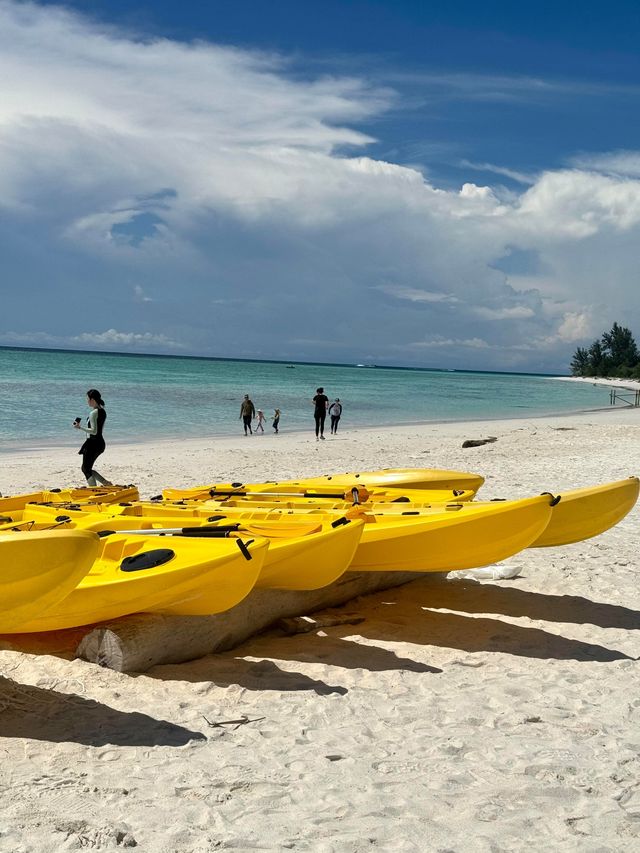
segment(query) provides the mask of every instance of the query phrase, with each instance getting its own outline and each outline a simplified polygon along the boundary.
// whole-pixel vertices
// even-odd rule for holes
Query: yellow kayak
[[[288,486],[286,490],[265,485],[233,489],[213,488],[199,497],[174,499],[156,497],[150,502],[161,506],[167,503],[186,503],[195,505],[199,503],[233,505],[233,501],[266,503],[276,505],[309,507],[314,505],[340,509],[346,509],[355,504],[375,504],[413,503],[426,506],[473,500],[475,494],[473,490],[462,490],[393,488],[354,486],[344,490],[334,487],[321,486],[316,489],[308,489],[302,486]]]
[[[414,503],[430,505],[473,500],[475,493],[471,490],[416,489],[402,488],[395,489],[387,488],[376,488],[372,490],[358,486],[341,492],[335,492],[326,487],[322,487],[317,490],[305,490],[297,494],[293,491],[287,492],[268,491],[220,492],[213,492],[206,501],[210,503],[225,503],[235,500],[246,502],[259,501],[267,501],[275,505],[300,501],[304,505],[320,505],[327,504],[336,508],[347,508],[357,503],[364,504],[375,503],[379,504]]]
[[[111,486],[71,488],[46,490],[12,496],[6,496],[0,497],[0,516],[23,508],[29,503],[52,503],[103,504],[122,501],[139,500],[138,489],[134,486],[126,486],[116,485]]]
[[[360,540],[349,567],[349,571],[411,571],[422,572],[460,570],[499,561],[527,547],[541,535],[551,516],[554,500],[548,494],[518,501],[499,502],[480,505],[463,503],[419,513],[412,511],[408,515],[367,512],[365,508],[357,508],[364,522]],[[280,509],[255,509],[250,502],[246,508],[178,508],[174,515],[107,517],[101,523],[96,514],[86,515],[83,523],[81,513],[73,518],[79,523],[100,524],[107,528],[116,524],[125,525],[135,519],[142,522],[151,520],[164,526],[190,525],[198,522],[194,512],[201,512],[200,519],[208,525],[240,523],[242,527],[258,531],[253,524],[290,524],[306,520],[338,520],[339,514],[334,510],[291,511]],[[128,508],[152,511],[154,503]],[[65,517],[60,515],[58,523],[65,523]]]
[[[251,590],[260,574],[268,548],[267,539],[200,539],[135,535],[115,534],[101,539],[102,549],[89,572],[65,598],[39,614],[14,626],[11,633],[29,633],[62,629],[99,622],[138,612],[149,612],[184,615],[207,615],[222,612],[239,603]],[[13,533],[14,540],[40,535],[36,533]],[[82,531],[68,531],[67,535],[79,535]],[[86,532],[93,539],[98,535]]]
[[[297,509],[332,509],[343,512],[358,504],[367,507],[393,508],[398,507],[400,511],[407,506],[418,508],[437,508],[450,503],[471,502],[474,496],[473,492],[459,490],[452,492],[441,490],[387,489],[370,493],[359,490],[354,494],[348,491],[341,497],[336,494],[302,493],[298,496],[293,493],[246,493],[242,495],[214,496],[207,500],[184,502],[196,509],[198,504],[211,507],[252,506]]]
[[[551,498],[545,495],[504,504],[491,504],[472,512],[455,513],[443,511],[420,517],[392,516],[374,516],[376,522],[365,525],[360,546],[351,567],[351,571],[414,571],[433,572],[469,569],[501,561],[526,548],[541,535],[550,520],[552,511]]]
[[[564,545],[594,537],[611,528],[627,515],[636,503],[638,498],[640,482],[635,476],[624,480],[578,489],[563,491],[557,496],[562,498],[553,506],[551,519],[547,527],[529,547],[547,547]],[[362,512],[370,512],[376,515],[414,517],[436,514],[443,511],[471,513],[480,508],[501,503],[510,504],[514,501],[476,501],[459,503],[453,502],[446,505],[413,503],[381,503],[372,502],[359,509],[355,507],[347,510],[344,503],[332,505],[299,500],[289,502],[281,507],[282,511],[293,512],[314,512],[319,510],[344,513],[351,517],[357,517]],[[206,501],[200,510],[187,507],[187,511],[205,514],[219,507],[221,511],[242,510],[268,513],[278,509],[278,504],[272,501],[262,502],[237,499],[220,504]]]
[[[229,494],[279,492],[325,494],[342,497],[344,493],[356,486],[366,489],[370,494],[390,489],[400,489],[425,490],[446,493],[444,500],[455,498],[458,493],[471,492],[473,496],[484,482],[484,478],[477,474],[436,469],[408,468],[404,469],[383,469],[378,471],[323,475],[316,477],[258,483],[215,483],[183,489],[168,488],[163,490],[162,497],[166,500],[203,500],[216,496],[225,496]]]
[[[629,478],[596,486],[562,492],[562,499],[553,511],[552,518],[547,528],[530,547],[547,547],[568,544],[591,538],[611,528],[627,515],[637,502],[640,485],[640,480],[636,477]]]
[[[475,494],[484,482],[484,477],[476,473],[424,468],[389,468],[375,471],[349,472],[342,474],[329,474],[297,481],[288,481],[303,483],[311,487],[321,485],[342,486],[347,487],[356,482],[368,487],[385,488],[403,488],[437,490],[472,490]]]
[[[85,510],[96,511],[110,516],[125,515],[132,516],[145,515],[152,516],[171,515],[181,511],[196,517],[208,514],[217,507],[242,507],[300,509],[328,509],[343,513],[358,504],[368,507],[400,507],[439,508],[452,502],[467,502],[473,499],[473,491],[463,491],[388,489],[379,491],[372,495],[357,488],[356,492],[317,494],[299,493],[236,492],[214,498],[172,501],[155,498],[150,501],[127,500],[116,503],[58,503],[54,504],[30,503],[21,510],[15,510],[0,516],[0,526],[23,518],[35,521],[80,517]]]
[[[26,535],[0,534],[0,632],[9,633],[22,623],[35,617],[65,598],[89,571],[100,549],[100,540],[95,533],[71,530],[67,531],[33,532]]]
[[[628,514],[637,501],[640,481],[635,476],[623,480],[562,492],[562,500],[553,507],[551,519],[546,529],[530,547],[547,547],[568,544],[596,536],[612,527]],[[334,502],[298,499],[285,502],[231,499],[221,504],[216,502],[164,503],[139,502],[127,507],[113,506],[91,507],[105,512],[157,517],[179,515],[205,519],[216,513],[242,512],[244,517],[263,517],[284,512],[290,515],[323,512],[335,515],[346,513],[355,518],[361,512],[342,501]],[[371,502],[362,508],[367,514],[382,515],[398,515],[406,518],[443,512],[443,506],[420,503],[379,503]],[[61,514],[74,515],[72,510],[58,510],[48,507],[29,506],[25,511],[33,518],[55,518]],[[461,503],[453,502],[446,505],[446,511],[471,513],[481,507],[494,505],[499,502],[474,501]],[[13,513],[17,521],[20,514]]]
[[[364,522],[358,519],[307,517],[292,519],[281,515],[273,520],[258,519],[244,523],[227,519],[219,515],[205,518],[179,516],[112,516],[73,509],[69,515],[55,515],[52,508],[29,507],[22,513],[23,519],[5,527],[16,531],[49,529],[53,526],[89,530],[104,535],[105,531],[149,534],[206,536],[263,537],[269,540],[269,549],[255,587],[260,588],[273,588],[295,590],[317,589],[332,583],[348,569],[360,540]],[[48,520],[42,509],[50,512]]]
[[[471,512],[466,511],[467,504],[459,505],[466,509],[462,512],[452,512],[444,508],[417,516],[412,516],[363,513],[364,526],[361,539],[349,571],[400,571],[433,572],[461,570],[485,565],[503,560],[527,547],[540,536],[551,518],[552,498],[544,495],[517,501],[484,504]],[[249,508],[245,510],[229,509],[227,519],[257,512]]]
[[[205,526],[219,529],[225,526],[240,528],[234,536],[262,536],[268,539],[269,547],[262,569],[255,583],[256,588],[296,590],[312,590],[326,586],[339,578],[350,567],[361,537],[364,521],[345,519],[340,523],[336,520],[316,520],[311,526],[308,521],[294,524],[269,521],[256,521],[247,523],[229,522],[225,519]],[[117,522],[131,529],[131,521],[145,523],[145,519],[121,518]],[[153,522],[155,529],[167,528],[167,518]],[[188,525],[188,535],[199,536],[198,527]],[[105,526],[112,526],[113,519],[109,519]],[[96,530],[95,523],[90,529]]]

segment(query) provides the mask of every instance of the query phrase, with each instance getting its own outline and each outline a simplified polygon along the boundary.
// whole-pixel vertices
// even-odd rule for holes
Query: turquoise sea
[[[317,364],[284,363],[104,353],[0,348],[0,449],[9,450],[61,444],[78,445],[78,435],[70,426],[75,416],[86,417],[85,391],[93,386],[102,392],[108,415],[106,434],[108,442],[163,438],[241,434],[239,411],[243,394],[249,393],[256,407],[264,410],[267,420],[266,431],[271,433],[271,418],[275,407],[282,409],[281,432],[313,429],[312,397],[318,386],[323,386],[330,399],[340,397],[344,407],[341,428],[423,422],[522,417],[607,407],[609,400],[609,389],[588,384],[564,382],[547,376]]]

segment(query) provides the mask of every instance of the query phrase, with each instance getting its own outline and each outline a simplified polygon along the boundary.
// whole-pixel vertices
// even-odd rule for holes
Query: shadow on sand
[[[99,747],[107,745],[130,746],[183,746],[191,741],[206,740],[206,735],[136,712],[124,712],[74,694],[66,694],[19,683],[0,676],[0,734],[6,738],[28,738],[55,743],[75,743]]]
[[[344,695],[348,692],[345,687],[328,685],[325,681],[313,679],[304,674],[280,669],[272,660],[249,661],[240,656],[243,652],[254,657],[269,658],[275,642],[278,646],[277,658],[300,662],[320,663],[350,669],[365,669],[369,671],[385,671],[394,670],[437,674],[443,672],[440,668],[398,656],[394,652],[377,646],[367,645],[333,636],[303,635],[290,638],[290,644],[271,633],[267,637],[263,635],[248,640],[232,652],[221,653],[190,662],[188,668],[179,665],[160,665],[152,668],[145,675],[163,680],[179,679],[194,682],[211,682],[223,687],[235,684],[250,690],[267,690],[290,691],[311,690],[321,695],[336,693]],[[295,654],[279,653],[286,648],[295,648]],[[269,644],[269,650],[262,648],[263,641]]]
[[[282,692],[301,691],[312,691],[319,695],[339,694],[344,695],[349,691],[341,685],[330,685],[321,680],[313,679],[302,673],[292,672],[280,669],[272,660],[250,661],[235,657],[232,651],[212,655],[192,661],[188,665],[180,664],[157,665],[143,675],[165,681],[177,680],[195,683],[210,682],[219,687],[227,687],[237,685],[248,690],[262,691],[273,690]]]
[[[361,599],[359,614],[366,617],[364,622],[355,626],[338,626],[325,629],[327,636],[312,634],[301,637],[270,637],[268,653],[262,646],[264,642],[259,638],[247,641],[241,648],[248,654],[273,657],[279,660],[321,662],[349,668],[361,667],[368,670],[395,669],[436,672],[441,671],[376,646],[360,644],[347,638],[359,635],[370,641],[406,642],[426,646],[454,649],[470,653],[487,652],[504,653],[522,657],[604,663],[633,658],[621,651],[600,645],[569,638],[542,628],[516,625],[498,618],[471,616],[475,613],[496,613],[511,617],[525,617],[556,622],[588,623],[607,628],[640,629],[640,614],[630,608],[591,601],[582,597],[549,595],[489,584],[450,582],[441,577],[431,576],[406,585]],[[441,612],[450,609],[465,613]]]
[[[523,590],[518,588],[489,583],[482,584],[472,581],[447,581],[442,578],[426,578],[411,584],[418,604],[424,607],[462,611],[469,613],[494,613],[514,617],[526,617],[539,620],[580,624],[588,623],[599,627],[640,630],[640,612],[623,606],[593,601],[581,596],[567,595],[554,595]]]

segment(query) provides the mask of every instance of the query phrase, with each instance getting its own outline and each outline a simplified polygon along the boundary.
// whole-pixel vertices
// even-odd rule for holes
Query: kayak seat
[[[175,552],[170,549],[155,549],[127,557],[120,563],[120,569],[124,572],[131,572],[144,570],[158,567],[168,562],[175,557]]]

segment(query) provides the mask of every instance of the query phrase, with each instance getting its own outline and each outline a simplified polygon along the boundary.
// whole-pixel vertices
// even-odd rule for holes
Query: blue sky
[[[0,69],[9,94],[0,110],[0,235],[5,287],[0,343],[213,355],[519,370],[564,371],[573,352],[619,320],[640,334],[640,312],[635,295],[640,211],[640,138],[636,116],[640,91],[640,13],[633,3],[307,2],[91,2],[26,4],[0,0]]]

